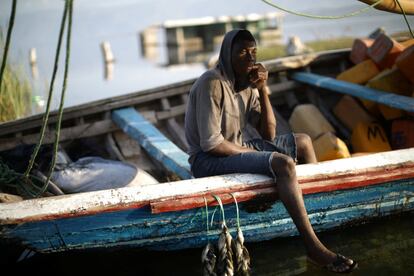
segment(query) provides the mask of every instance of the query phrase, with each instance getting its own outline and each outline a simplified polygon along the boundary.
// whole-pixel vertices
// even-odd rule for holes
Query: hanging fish
[[[203,249],[201,258],[202,266],[203,276],[218,276],[215,272],[216,259],[217,259],[215,251],[215,247],[209,242]]]
[[[235,275],[239,276],[249,276],[250,274],[250,257],[249,253],[247,249],[244,245],[244,237],[240,227],[237,231],[237,236],[233,243],[234,263],[234,269]]]
[[[222,228],[222,232],[219,237],[218,244],[218,259],[216,269],[217,274],[221,276],[233,276],[234,274],[233,258],[232,245],[232,238],[228,231],[228,230],[225,224],[223,222]]]
[[[209,218],[208,211],[208,204],[206,198],[204,197],[206,216],[207,241],[208,241],[207,245],[204,248],[202,252],[201,258],[202,266],[203,276],[218,276],[215,272],[216,261],[217,259],[215,246],[209,242],[209,229],[208,216]]]
[[[234,257],[234,269],[235,275],[245,276],[249,276],[250,274],[250,257],[249,253],[247,249],[244,245],[244,238],[240,225],[239,210],[236,197],[232,194],[231,195],[234,200],[236,206],[237,222],[237,236],[232,245]]]

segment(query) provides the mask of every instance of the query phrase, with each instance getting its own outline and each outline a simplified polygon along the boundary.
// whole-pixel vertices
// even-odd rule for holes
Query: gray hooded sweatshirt
[[[192,163],[196,154],[202,151],[207,152],[213,149],[224,141],[224,139],[238,145],[243,145],[243,141],[242,132],[248,121],[255,127],[260,119],[260,105],[258,91],[249,87],[237,93],[234,88],[234,74],[231,63],[231,51],[233,39],[240,30],[234,30],[227,33],[224,38],[221,48],[217,67],[207,71],[195,82],[190,91],[188,104],[187,104],[185,120],[185,132],[187,141],[189,145],[189,162]]]

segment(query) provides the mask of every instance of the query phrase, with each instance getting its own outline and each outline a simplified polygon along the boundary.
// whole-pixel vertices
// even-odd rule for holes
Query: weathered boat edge
[[[165,198],[189,196],[209,193],[220,190],[241,189],[269,186],[273,183],[272,179],[264,175],[242,174],[227,175],[185,180],[138,187],[131,187],[51,197],[27,200],[14,203],[0,203],[0,225],[14,224],[35,221],[47,220],[78,216],[92,215],[101,212],[108,212],[137,208],[147,205],[151,202]],[[329,176],[335,176],[345,177],[349,174],[359,173],[363,182],[367,171],[374,169],[383,171],[384,176],[390,174],[392,169],[400,167],[404,168],[408,174],[404,177],[413,178],[409,173],[414,173],[413,166],[414,148],[412,148],[345,159],[341,159],[313,164],[297,165],[297,174],[300,183],[307,179],[311,182],[316,180],[323,181],[330,181]],[[399,179],[399,175],[395,175],[394,179]],[[337,182],[341,183],[340,178]]]

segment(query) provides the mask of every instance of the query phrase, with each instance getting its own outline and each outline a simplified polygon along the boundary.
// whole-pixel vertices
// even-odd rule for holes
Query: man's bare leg
[[[297,182],[295,166],[293,159],[288,156],[278,153],[273,153],[272,166],[277,178],[277,187],[280,198],[293,220],[301,236],[304,241],[307,253],[310,258],[321,265],[329,264],[336,260],[336,254],[331,251],[324,246],[317,237],[309,220],[307,212],[305,208],[301,190]],[[348,266],[352,264],[352,260],[348,259]],[[344,264],[343,270],[347,270],[347,265]]]
[[[299,133],[295,133],[296,144],[297,146],[297,154],[298,162],[299,164],[316,163],[317,159],[314,150],[311,138],[307,134]]]

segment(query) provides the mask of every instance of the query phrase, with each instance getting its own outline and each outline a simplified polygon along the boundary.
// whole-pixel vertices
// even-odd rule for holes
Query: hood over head
[[[234,30],[227,32],[225,35],[222,43],[217,67],[219,68],[223,76],[230,82],[232,88],[233,87],[234,89],[234,85],[235,79],[234,72],[232,67],[231,54],[232,47],[234,39],[239,32],[247,32],[248,36],[249,34],[254,42],[255,40],[253,36],[248,30],[242,29],[234,29]]]

